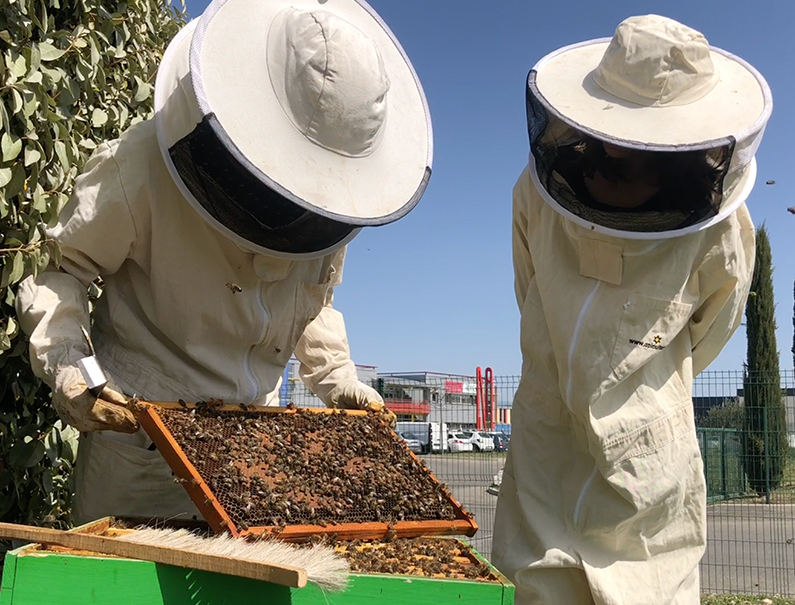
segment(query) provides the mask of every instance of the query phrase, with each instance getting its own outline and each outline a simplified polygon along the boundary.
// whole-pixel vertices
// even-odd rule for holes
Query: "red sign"
[[[445,383],[445,390],[449,393],[459,394],[463,394],[463,382],[447,381]]]

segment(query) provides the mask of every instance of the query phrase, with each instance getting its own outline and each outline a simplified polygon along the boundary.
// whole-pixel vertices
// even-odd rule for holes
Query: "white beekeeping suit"
[[[513,246],[516,294],[521,313],[522,379],[514,400],[512,438],[498,500],[492,560],[517,586],[517,604],[628,605],[698,604],[698,564],[705,547],[706,492],[691,399],[692,379],[715,358],[740,323],[754,264],[754,230],[745,202],[756,178],[754,154],[771,111],[770,92],[762,77],[748,64],[709,45],[700,33],[667,18],[651,15],[626,19],[612,37],[566,47],[542,59],[529,74],[527,93],[531,159],[515,186],[513,202]]]
[[[300,360],[300,376],[328,406],[383,409],[379,393],[359,382],[349,351],[342,315],[333,308],[333,290],[341,281],[346,245],[362,227],[388,224],[407,214],[421,198],[430,175],[432,143],[428,110],[419,81],[394,36],[369,6],[357,0],[344,0],[325,7],[313,2],[214,0],[199,19],[186,26],[168,47],[155,82],[155,119],[132,126],[118,139],[101,146],[86,165],[71,199],[49,235],[59,243],[63,258],[61,265],[23,283],[18,294],[18,313],[30,340],[32,367],[53,389],[53,402],[63,418],[82,431],[78,460],[75,518],[85,522],[108,514],[131,517],[174,517],[198,514],[124,404],[132,394],[153,401],[222,399],[229,402],[277,405],[282,375],[292,354]],[[97,398],[89,391],[77,364],[90,353],[83,331],[90,327],[86,288],[98,276],[105,282],[90,329],[99,362],[112,381]]]

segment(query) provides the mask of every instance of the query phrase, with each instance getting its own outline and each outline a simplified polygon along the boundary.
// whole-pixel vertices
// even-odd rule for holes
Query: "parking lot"
[[[701,583],[703,592],[725,592],[728,586],[734,592],[753,594],[795,594],[795,516],[795,504],[773,504],[769,505],[732,502],[708,506],[707,549],[701,564]],[[438,479],[446,484],[465,509],[474,515],[480,529],[475,536],[467,539],[483,556],[490,557],[496,498],[486,492],[494,476],[504,463],[505,454],[491,453],[463,453],[421,456]]]
[[[486,557],[490,556],[496,501],[496,497],[486,492],[494,476],[504,463],[505,453],[460,453],[462,454],[426,455],[421,457],[439,480],[447,485],[453,495],[467,511],[473,514],[479,526],[477,534],[472,538],[466,538],[478,551]]]

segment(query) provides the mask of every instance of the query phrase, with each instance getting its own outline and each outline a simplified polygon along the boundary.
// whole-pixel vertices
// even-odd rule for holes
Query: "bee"
[[[227,281],[226,286],[233,294],[239,293],[237,292],[242,292],[242,288],[238,285],[232,282],[228,282]]]

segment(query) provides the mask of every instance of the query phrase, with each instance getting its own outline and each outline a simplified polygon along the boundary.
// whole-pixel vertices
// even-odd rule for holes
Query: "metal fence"
[[[795,596],[795,374],[790,370],[778,376],[744,376],[742,372],[706,371],[696,379],[693,390],[693,401],[708,490],[708,545],[701,563],[701,579],[703,592]],[[512,402],[520,378],[516,376],[458,376],[429,373],[375,374],[359,376],[377,388],[403,424],[416,433],[429,426],[443,435],[442,441],[422,457],[435,474],[475,518],[481,529],[470,541],[483,555],[490,556],[496,503],[496,487],[505,457],[505,451],[450,451],[445,437],[457,435],[463,441],[478,427],[510,435]],[[283,402],[309,406],[323,405],[294,377],[283,390]]]

